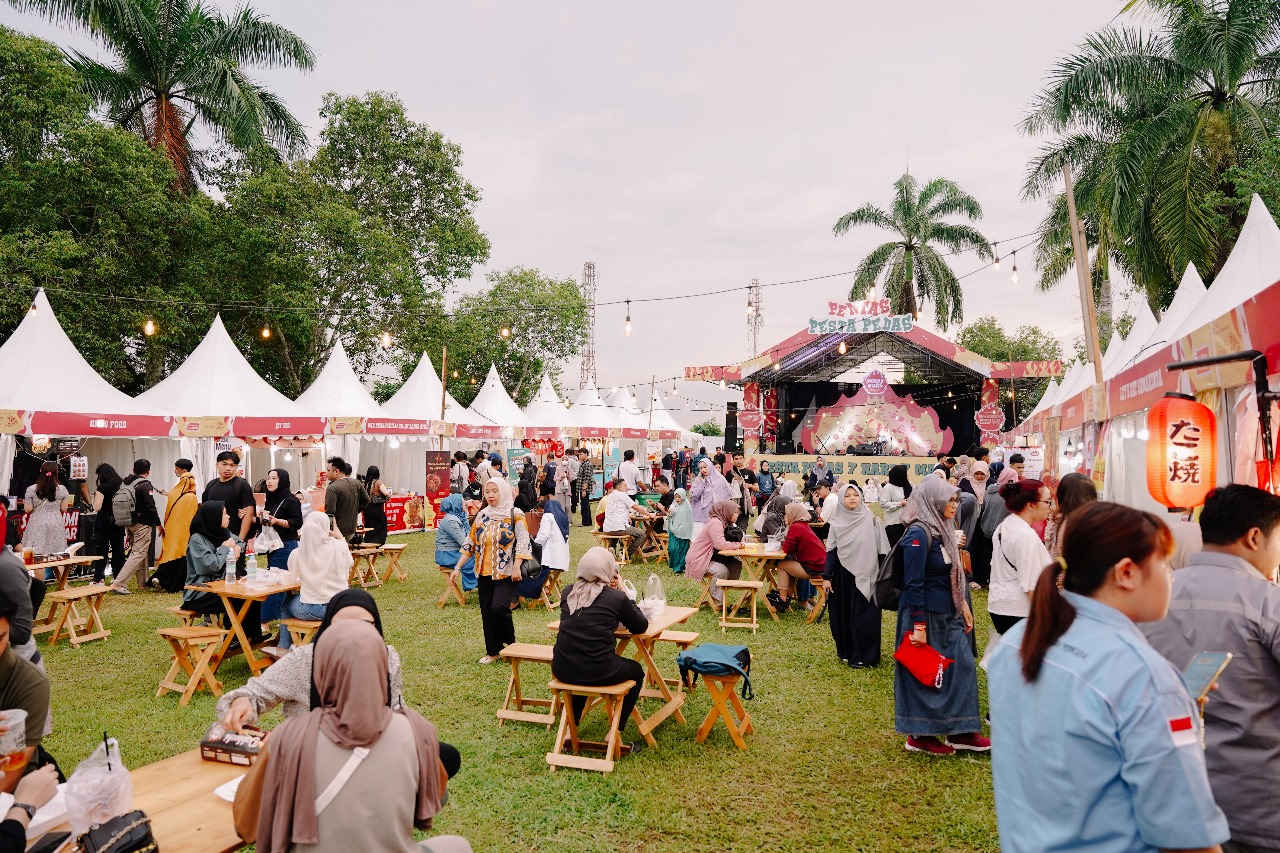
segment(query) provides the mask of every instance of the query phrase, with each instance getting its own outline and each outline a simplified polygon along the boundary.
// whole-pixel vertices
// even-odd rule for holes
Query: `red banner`
[[[69,509],[62,513],[67,539],[69,543],[76,542],[78,538],[79,517],[80,513],[78,509]],[[20,533],[25,533],[25,528],[30,514],[21,511],[18,515],[17,523]]]
[[[161,437],[169,435],[172,424],[171,419],[161,416],[134,416],[91,413],[36,412],[31,415],[30,434],[45,435],[120,437]]]
[[[425,496],[430,506],[431,512],[430,527],[435,527],[441,513],[440,508],[440,502],[450,494],[450,473],[451,459],[448,451],[426,451],[426,487]]]
[[[237,417],[232,420],[231,434],[243,438],[285,436],[318,436],[326,434],[326,419],[309,417],[293,418],[250,417]]]
[[[388,419],[368,418],[364,420],[363,431],[368,434],[423,435],[435,434],[434,422],[430,420],[402,419]]]
[[[384,504],[384,508],[387,519],[387,528],[389,533],[401,533],[425,530],[424,501],[422,497],[414,495],[394,496],[387,499]]]

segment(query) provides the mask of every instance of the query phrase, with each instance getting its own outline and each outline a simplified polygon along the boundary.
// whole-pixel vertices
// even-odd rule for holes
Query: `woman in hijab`
[[[588,550],[578,563],[576,581],[566,590],[561,602],[561,618],[553,651],[551,670],[555,678],[568,683],[589,686],[612,685],[627,681],[635,682],[623,702],[621,721],[624,728],[630,718],[646,680],[644,668],[636,661],[622,657],[616,652],[617,642],[614,634],[620,623],[635,636],[648,630],[648,619],[620,588],[617,565],[608,549],[597,546]],[[586,698],[574,696],[573,711],[575,720],[580,719]],[[633,750],[641,747],[642,743],[632,744]]]
[[[468,536],[470,524],[461,494],[451,494],[440,503],[442,517],[437,525],[435,547],[435,559],[438,567],[452,571],[454,584],[460,582],[463,592],[477,588],[477,580],[474,568],[474,557],[468,557],[459,568],[462,547]]]
[[[315,641],[333,624],[349,620],[361,620],[373,625],[381,635],[383,630],[376,602],[368,592],[359,588],[351,588],[334,595],[324,609],[321,625],[311,643],[300,646],[278,660],[260,674],[249,679],[245,686],[225,693],[217,703],[217,717],[229,730],[238,731],[245,725],[251,725],[274,708],[281,706],[285,719],[307,713],[311,706],[311,677]],[[387,656],[393,709],[404,707],[400,656],[393,646],[387,645]]]
[[[233,565],[243,548],[243,543],[227,530],[229,520],[223,501],[207,501],[201,504],[192,520],[186,558],[187,562],[186,586],[211,583],[225,578],[228,559]],[[224,615],[225,611],[222,601],[216,593],[184,589],[182,608],[206,615]],[[259,602],[253,602],[243,621],[243,626],[251,641],[261,640],[259,613],[261,609]]]
[[[298,546],[299,531],[302,527],[302,505],[292,493],[288,471],[277,468],[270,470],[265,479],[265,497],[261,523],[264,529],[271,528],[280,536],[281,546],[268,552],[268,567],[284,570],[288,569],[289,557]],[[269,623],[281,618],[287,595],[282,593],[268,597],[262,602],[261,617],[264,623]],[[287,632],[282,632],[280,648],[288,648],[289,641]]]
[[[303,524],[299,545],[290,555],[287,568],[291,576],[302,584],[299,592],[289,596],[281,608],[283,617],[310,620],[323,620],[329,602],[339,593],[349,588],[349,581],[353,558],[343,537],[330,516],[322,513],[312,513]],[[281,631],[279,647],[287,652],[293,641],[287,631]]]
[[[913,493],[903,517],[907,527],[901,540],[904,574],[896,637],[906,637],[913,646],[928,646],[953,662],[941,675],[941,685],[924,684],[899,662],[894,675],[897,732],[907,735],[905,749],[937,756],[952,755],[957,749],[982,752],[990,750],[990,741],[982,736],[974,653],[968,635],[974,627],[960,555],[960,539],[953,522],[959,503],[959,489],[938,477],[926,477]]]
[[[531,511],[537,506],[538,494],[538,487],[536,482],[537,468],[527,461],[522,469],[520,475],[514,502],[515,507],[523,512]],[[532,457],[525,457],[528,461]]]
[[[729,542],[725,537],[725,529],[736,522],[740,511],[739,505],[734,500],[724,499],[711,506],[708,520],[701,531],[696,533],[687,556],[687,576],[696,581],[701,581],[708,573],[716,580],[728,579],[737,580],[741,573],[741,561],[735,557],[727,557],[720,554],[721,550],[738,550],[740,543]],[[710,587],[710,594],[717,609],[720,605],[722,594],[714,580]]]
[[[272,732],[238,789],[233,810],[238,833],[264,853],[282,853],[304,847],[320,851],[371,850],[416,852],[425,849],[413,839],[413,829],[427,830],[446,799],[447,774],[434,726],[412,709],[391,710],[384,641],[373,627],[354,620],[337,624],[315,641],[314,680],[320,704],[306,714],[286,720]],[[463,839],[427,841],[427,850],[470,850]]]
[[[758,519],[759,526],[758,532],[767,538],[774,537],[787,531],[788,527],[786,516],[788,506],[792,504],[792,498],[779,494],[771,499]]]
[[[792,600],[789,594],[792,578],[808,583],[819,579],[823,572],[826,559],[825,547],[809,524],[810,513],[802,505],[788,501],[783,508],[784,519],[779,530],[786,532],[781,547],[787,558],[778,562],[776,574],[778,589],[769,593],[767,597],[777,612],[782,613],[788,609]],[[773,505],[784,498],[775,498],[770,505],[770,515],[772,519]]]
[[[710,460],[705,457],[698,462],[698,474],[694,478],[689,490],[693,521],[695,542],[710,516],[711,508],[718,502],[731,500],[731,489],[725,477]]]
[[[190,524],[199,505],[199,501],[192,472],[193,464],[190,460],[183,458],[175,461],[175,471],[178,475],[178,483],[168,491],[166,508],[162,522],[162,548],[152,577],[148,583],[152,587],[172,592],[182,591],[186,573],[186,553],[190,532]]]
[[[540,561],[542,569],[537,578],[531,578],[520,585],[520,596],[535,600],[541,593],[547,578],[552,570],[566,571],[570,566],[570,554],[568,541],[570,525],[568,517],[559,501],[549,495],[542,498],[540,505],[544,514],[533,542],[541,548]]]
[[[483,485],[485,504],[476,515],[467,539],[463,542],[459,562],[454,566],[460,570],[468,557],[474,555],[486,653],[478,662],[488,664],[499,660],[498,654],[504,646],[515,642],[515,633],[510,604],[517,598],[522,562],[532,557],[531,544],[523,512],[515,508],[511,487],[503,477],[493,477]]]
[[[823,586],[829,593],[830,626],[838,657],[854,669],[879,665],[881,655],[881,610],[871,602],[872,591],[884,557],[891,549],[881,520],[870,511],[856,486],[845,485],[840,487],[836,509],[832,516],[826,544],[826,560],[823,575]]]
[[[668,535],[668,562],[674,574],[684,574],[686,566],[686,558],[693,536],[693,525],[691,508],[686,490],[681,488],[674,490],[675,497],[666,521],[666,531]]]
[[[779,496],[786,497],[795,503],[800,498],[799,491],[796,483],[785,478],[785,476],[780,476],[778,481],[777,492]]]
[[[959,486],[962,491],[972,495],[976,503],[974,510],[965,517],[962,526],[966,536],[966,550],[970,553],[972,574],[971,585],[985,589],[989,584],[991,569],[992,542],[979,523],[987,497],[987,488],[990,478],[990,467],[986,461],[978,461],[973,463],[968,477],[961,480]]]
[[[885,526],[885,531],[891,546],[896,545],[901,538],[905,528],[902,522],[902,512],[913,491],[913,487],[908,478],[909,467],[902,463],[889,469],[887,481],[880,489],[880,502],[884,515],[883,522]]]
[[[772,499],[776,486],[776,479],[771,472],[768,460],[760,460],[759,471],[756,475],[756,484],[759,490],[756,495],[756,508],[759,513]]]

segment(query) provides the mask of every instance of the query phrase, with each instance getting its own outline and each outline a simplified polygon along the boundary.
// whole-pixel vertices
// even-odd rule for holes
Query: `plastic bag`
[[[625,578],[621,580],[621,586],[624,593],[632,602],[637,601],[638,593],[633,583]]]
[[[651,610],[653,616],[659,616],[664,613],[666,600],[664,587],[660,578],[656,573],[651,573],[647,581],[644,599]]]
[[[111,738],[96,748],[89,758],[78,765],[66,784],[66,798],[69,820],[74,837],[78,837],[95,824],[102,824],[133,809],[131,776],[122,761],[117,739]]]

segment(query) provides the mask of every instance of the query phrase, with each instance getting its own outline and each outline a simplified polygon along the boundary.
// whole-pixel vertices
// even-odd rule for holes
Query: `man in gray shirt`
[[[1204,545],[1174,577],[1170,610],[1163,621],[1141,625],[1153,647],[1182,670],[1199,651],[1230,652],[1233,656],[1204,710],[1206,759],[1212,791],[1228,822],[1233,839],[1222,846],[1224,853],[1280,853],[1280,812],[1274,802],[1274,783],[1280,776],[1280,586],[1274,584],[1280,559],[1280,497],[1250,486],[1230,485],[1209,493],[1200,517]]]
[[[369,497],[364,487],[350,475],[353,468],[340,457],[335,456],[328,459],[327,475],[328,483],[325,493],[325,512],[335,519],[338,528],[347,542],[351,543],[356,536],[358,524],[358,515],[369,502]]]

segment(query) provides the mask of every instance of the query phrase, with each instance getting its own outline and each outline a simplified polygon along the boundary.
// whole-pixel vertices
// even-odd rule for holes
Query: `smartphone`
[[[59,853],[67,848],[71,841],[71,831],[52,831],[40,836],[28,849],[28,853]]]
[[[1190,693],[1198,702],[1206,697],[1212,686],[1216,682],[1231,660],[1233,656],[1231,652],[1200,652],[1192,660],[1183,673],[1186,682]]]

